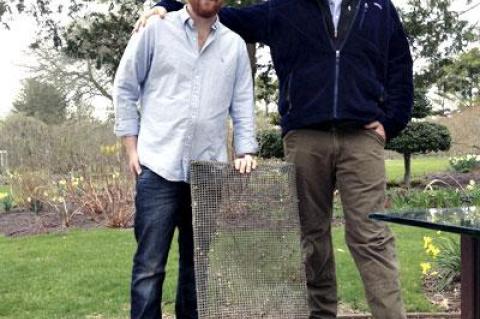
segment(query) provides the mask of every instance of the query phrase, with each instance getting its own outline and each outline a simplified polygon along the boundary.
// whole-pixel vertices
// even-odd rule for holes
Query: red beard
[[[210,18],[216,15],[220,9],[223,4],[223,0],[189,0],[189,2],[191,6],[193,11],[199,16],[203,18]]]

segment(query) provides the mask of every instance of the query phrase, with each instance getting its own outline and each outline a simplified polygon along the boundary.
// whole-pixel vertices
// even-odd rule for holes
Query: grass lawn
[[[425,230],[420,228],[395,225],[391,227],[396,236],[397,255],[400,263],[401,281],[403,296],[408,312],[433,312],[438,309],[429,302],[422,293],[422,287],[420,263],[424,261],[423,238],[426,235],[434,237],[436,234],[432,231]],[[340,301],[347,304],[354,309],[359,309],[363,311],[368,311],[363,290],[361,283],[360,276],[353,262],[353,260],[344,242],[344,232],[343,227],[339,227],[333,233],[334,239],[335,255],[337,267],[337,277],[339,289],[339,297]]]
[[[412,178],[420,177],[427,174],[436,172],[447,171],[449,168],[449,162],[448,158],[436,157],[414,157],[412,160]],[[404,164],[403,159],[396,159],[394,160],[387,160],[386,165],[387,177],[389,181],[402,181],[404,173]]]
[[[132,232],[127,230],[100,230],[80,231],[76,230],[68,233],[19,238],[0,238],[0,319],[45,318],[128,318],[129,287],[131,262],[135,246]],[[409,311],[431,311],[436,309],[425,299],[421,291],[421,274],[419,265],[423,257],[422,237],[430,232],[421,229],[396,226],[393,227],[398,239],[397,244],[402,273],[402,282],[405,300]],[[343,228],[335,228],[334,232],[340,300],[351,307],[366,310],[366,307],[358,273],[343,242]],[[177,249],[173,247],[170,255],[164,289],[164,301],[166,311],[171,313],[175,296]]]

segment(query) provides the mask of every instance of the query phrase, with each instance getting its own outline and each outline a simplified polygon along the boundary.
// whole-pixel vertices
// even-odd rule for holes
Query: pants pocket
[[[385,138],[374,130],[372,129],[365,129],[366,135],[367,135],[371,137],[377,141],[380,144],[384,147],[386,145],[386,141]]]

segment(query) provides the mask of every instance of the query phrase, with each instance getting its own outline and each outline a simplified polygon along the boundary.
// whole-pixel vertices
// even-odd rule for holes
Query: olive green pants
[[[334,257],[331,234],[331,222],[333,206],[333,196],[335,188],[339,190],[345,218],[345,235],[347,244],[362,278],[366,295],[373,317],[377,319],[398,319],[406,317],[399,284],[398,266],[396,261],[394,239],[390,230],[384,223],[368,219],[368,213],[384,210],[386,180],[385,175],[384,148],[385,141],[375,131],[359,129],[353,130],[341,130],[333,128],[329,130],[300,130],[290,131],[284,138],[284,145],[287,161],[295,163],[297,172],[297,183],[302,233],[302,246],[304,250],[310,312],[310,318],[335,318],[337,311],[337,290]]]

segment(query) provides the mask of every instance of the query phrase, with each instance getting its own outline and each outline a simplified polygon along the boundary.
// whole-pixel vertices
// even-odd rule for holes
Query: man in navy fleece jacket
[[[398,135],[410,120],[413,102],[412,60],[407,39],[395,7],[389,0],[269,0],[257,5],[241,8],[224,7],[219,14],[222,23],[239,34],[249,43],[260,42],[269,46],[279,82],[280,95],[279,107],[286,159],[296,164],[302,234],[311,318],[335,318],[337,310],[335,267],[331,236],[331,223],[334,189],[339,188],[345,217],[346,240],[363,280],[367,299],[373,316],[378,319],[406,318],[401,296],[393,236],[386,225],[369,219],[368,213],[384,210],[385,188],[384,147],[386,141]],[[181,9],[183,4],[174,0],[164,0],[141,18],[137,26],[143,24],[149,16]]]

